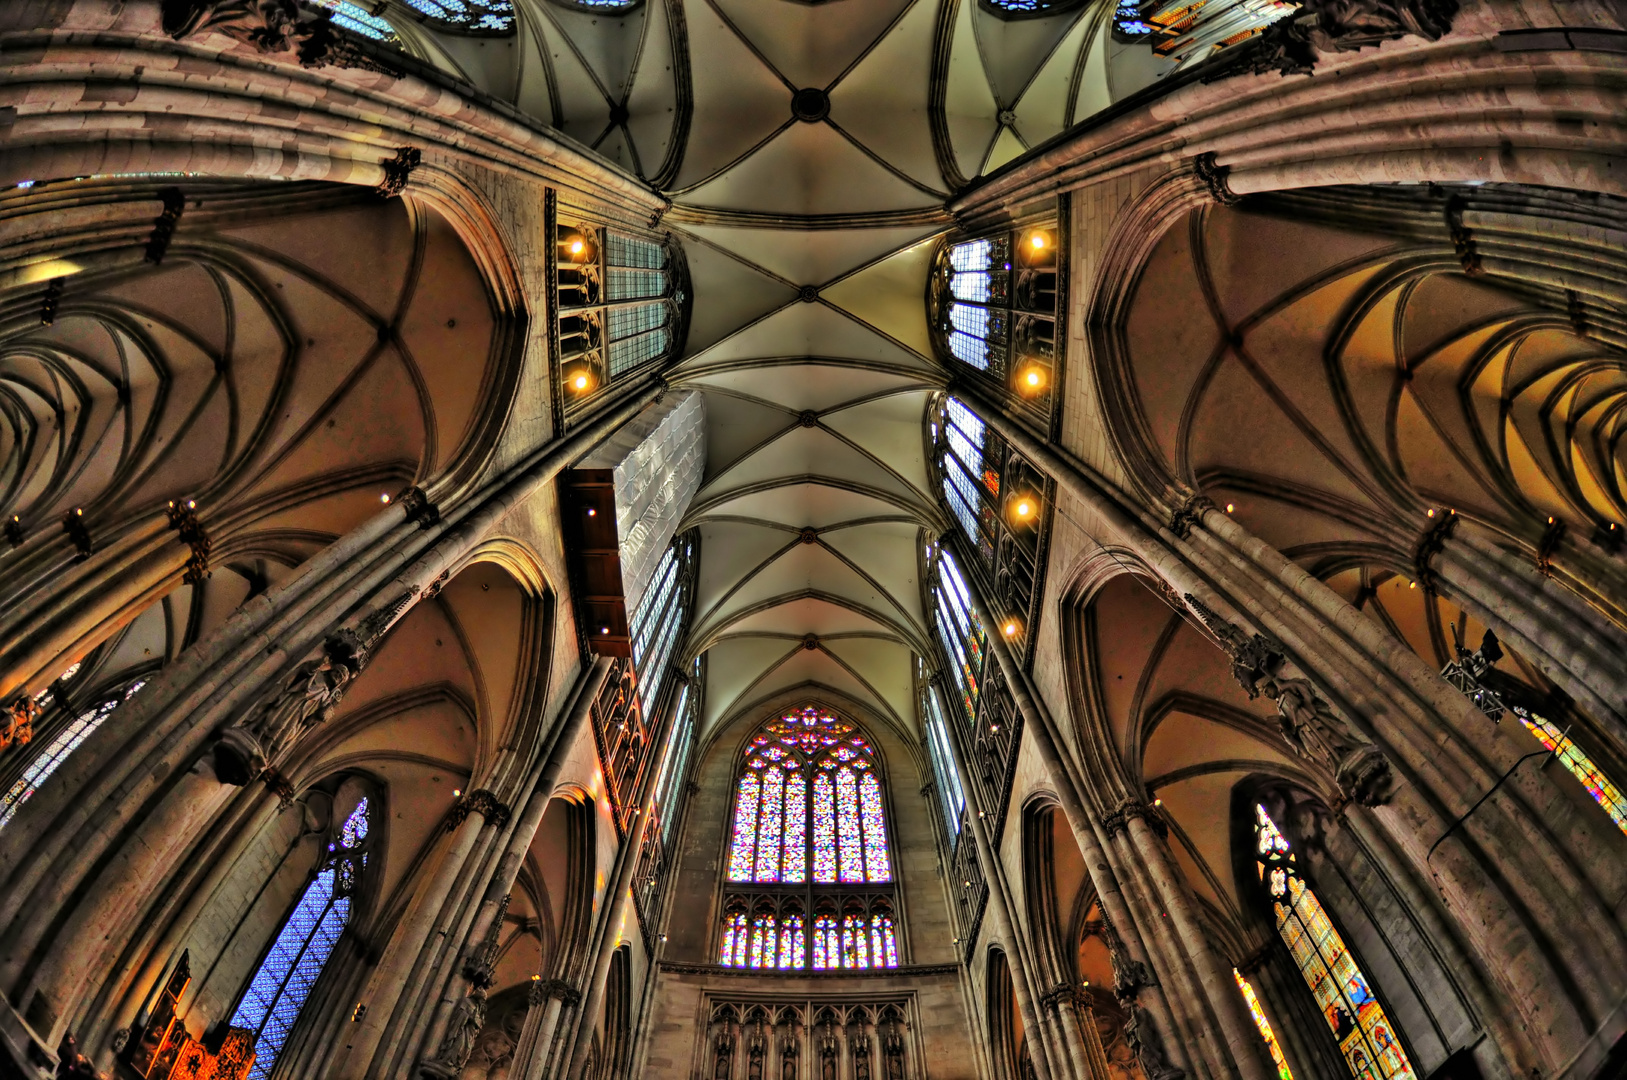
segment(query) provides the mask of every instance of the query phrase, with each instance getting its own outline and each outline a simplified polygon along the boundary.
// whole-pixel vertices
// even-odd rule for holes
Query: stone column
[[[1108,917],[1123,929],[1134,960],[1145,962],[1134,922],[1108,862],[1102,843],[1078,793],[1083,789],[1062,750],[1063,742],[1053,718],[1035,693],[1028,675],[999,633],[986,634],[990,654],[999,665],[1033,743],[1052,780],[1061,808],[1083,857],[1089,875]],[[1159,1022],[1172,1034],[1180,1033],[1174,1022],[1173,1006],[1161,992],[1153,994],[1153,1005]],[[980,593],[975,577],[970,579],[973,603],[985,627],[999,627]],[[1185,1040],[1176,1040],[1175,1053],[1184,1057]],[[1269,1080],[1247,1074],[1248,1080]]]
[[[616,943],[616,931],[626,917],[630,904],[630,886],[642,849],[643,829],[648,818],[653,796],[653,791],[630,820],[619,851],[612,879],[605,896],[598,927],[596,956],[588,980],[585,998],[567,1068],[563,1075],[570,1080],[581,1080],[591,1046],[594,1024],[602,1008],[607,990],[606,985]]]
[[[489,881],[465,936],[465,954],[475,950],[484,941],[500,908],[512,890],[520,868],[548,806],[564,762],[574,746],[612,664],[608,658],[600,657],[582,670],[562,720],[553,732],[551,752],[527,786],[530,794]],[[467,964],[472,957],[466,956],[461,975],[451,978],[418,1045],[426,1053],[438,1044],[453,1007],[475,976]]]

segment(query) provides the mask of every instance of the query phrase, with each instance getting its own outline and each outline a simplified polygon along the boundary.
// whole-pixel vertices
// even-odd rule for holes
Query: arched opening
[[[1005,951],[992,946],[988,952],[984,990],[989,1047],[996,1080],[1030,1080],[1033,1075],[1022,1017],[1019,1009]]]
[[[860,969],[898,966],[899,932],[884,777],[873,741],[858,725],[813,705],[767,720],[747,742],[737,775],[728,849],[719,960],[724,965],[763,968]]]

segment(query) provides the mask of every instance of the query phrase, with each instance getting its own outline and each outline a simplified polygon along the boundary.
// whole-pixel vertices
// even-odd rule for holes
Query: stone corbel
[[[393,158],[380,163],[384,176],[374,190],[382,198],[390,198],[398,196],[404,192],[411,174],[421,163],[422,159],[421,151],[414,147],[399,147]],[[419,491],[416,487],[410,491]]]
[[[1368,806],[1384,805],[1394,792],[1390,766],[1382,751],[1335,713],[1330,705],[1307,679],[1287,676],[1288,657],[1280,641],[1259,632],[1249,636],[1188,593],[1184,600],[1232,660],[1232,673],[1251,699],[1264,695],[1276,701],[1283,738],[1301,758],[1314,762],[1332,774],[1344,803],[1355,802]]]
[[[196,505],[193,500],[183,502],[169,501],[167,512],[170,527],[176,531],[181,542],[187,545],[190,553],[183,574],[183,582],[187,584],[198,584],[210,576],[209,563],[211,540],[196,513]]]
[[[396,502],[404,510],[407,521],[416,523],[421,530],[428,530],[440,521],[440,511],[421,488],[412,485],[396,495]]]
[[[1198,154],[1193,161],[1194,172],[1216,202],[1223,205],[1234,205],[1242,202],[1242,197],[1231,191],[1227,179],[1231,167],[1217,163],[1217,154],[1211,151]],[[1184,537],[1185,533],[1176,529],[1177,535]]]
[[[1192,493],[1185,498],[1180,506],[1172,512],[1169,528],[1178,537],[1182,539],[1189,538],[1193,526],[1201,526],[1204,513],[1215,508],[1215,504],[1206,496],[1200,493]],[[1213,159],[1214,154],[1199,155],[1199,161],[1204,158]],[[1225,202],[1229,200],[1217,197],[1217,201]],[[1238,201],[1232,197],[1231,202]]]

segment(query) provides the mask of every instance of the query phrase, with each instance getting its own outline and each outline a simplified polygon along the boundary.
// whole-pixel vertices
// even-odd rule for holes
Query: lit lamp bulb
[[[580,239],[574,239],[569,245],[568,249],[571,255],[576,256],[580,256],[585,249],[585,243]]]
[[[1049,239],[1047,235],[1041,231],[1037,231],[1031,234],[1029,242],[1032,248],[1036,251],[1042,250],[1048,245]]]
[[[1019,624],[1014,620],[1008,620],[1003,629],[1004,634],[1009,637],[1015,636],[1019,629]]]
[[[586,374],[578,374],[572,382],[573,388],[579,391],[586,390],[589,384],[589,380]]]
[[[1024,370],[1020,378],[1021,387],[1027,391],[1035,391],[1041,388],[1045,382],[1044,372],[1037,366],[1031,365]]]
[[[1013,509],[1017,518],[1023,520],[1027,520],[1033,515],[1035,508],[1033,501],[1026,497],[1018,499],[1015,503]]]

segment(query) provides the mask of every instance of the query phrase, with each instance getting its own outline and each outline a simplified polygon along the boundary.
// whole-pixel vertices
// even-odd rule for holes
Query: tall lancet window
[[[354,901],[368,858],[370,823],[369,799],[364,796],[330,839],[324,857],[247,988],[231,1020],[231,1025],[248,1029],[255,1037],[256,1059],[249,1080],[263,1080],[270,1075],[301,1010],[351,916]]]
[[[727,897],[718,961],[724,965],[769,968],[868,968],[898,965],[898,934],[883,782],[873,746],[858,726],[813,706],[768,721],[748,743],[737,781],[726,877],[732,894]]]
[[[123,689],[106,695],[97,704],[72,714],[69,722],[60,728],[36,754],[22,773],[0,798],[0,828],[4,828],[27,801],[85,740],[104,724],[122,704],[137,693],[146,682],[140,679]],[[35,704],[47,709],[55,704],[53,690],[48,689],[35,698]],[[75,664],[57,680],[54,686],[60,686],[72,677],[79,665]]]
[[[1278,930],[1296,961],[1356,1080],[1417,1080],[1414,1070],[1393,1026],[1374,994],[1351,952],[1331,922],[1315,892],[1302,880],[1291,846],[1263,807],[1257,804],[1255,832],[1258,874],[1270,897]]]

